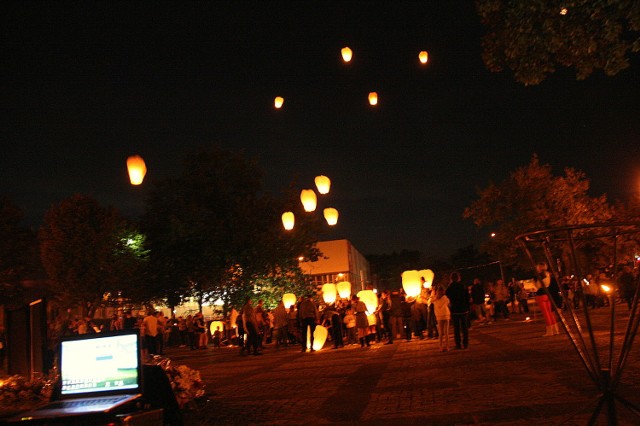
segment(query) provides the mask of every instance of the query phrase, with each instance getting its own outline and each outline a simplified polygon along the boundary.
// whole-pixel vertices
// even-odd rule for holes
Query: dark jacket
[[[451,304],[451,308],[450,310],[452,314],[458,314],[465,313],[469,312],[469,294],[466,286],[461,283],[463,282],[452,282],[446,290],[446,294],[449,299]]]

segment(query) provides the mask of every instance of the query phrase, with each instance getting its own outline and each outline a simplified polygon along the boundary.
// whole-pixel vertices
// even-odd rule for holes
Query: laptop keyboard
[[[64,401],[60,401],[53,403],[47,405],[44,409],[55,409],[78,408],[91,406],[104,405],[112,405],[117,403],[123,400],[122,396],[117,397],[112,397],[98,398],[84,399]]]

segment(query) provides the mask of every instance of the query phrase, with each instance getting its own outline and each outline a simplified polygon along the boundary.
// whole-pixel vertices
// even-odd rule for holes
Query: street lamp
[[[499,253],[497,262],[499,265],[502,282],[506,284],[504,272],[503,267],[500,257]],[[497,233],[493,232],[489,235],[492,239],[496,237]]]

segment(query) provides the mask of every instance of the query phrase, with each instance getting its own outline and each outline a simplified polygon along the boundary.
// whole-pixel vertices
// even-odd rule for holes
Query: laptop
[[[127,405],[142,396],[142,372],[140,338],[137,330],[122,330],[120,331],[81,335],[65,338],[61,341],[58,364],[60,376],[60,382],[54,393],[53,400],[41,407],[19,415],[21,421],[84,415],[95,413],[109,413],[120,407]]]

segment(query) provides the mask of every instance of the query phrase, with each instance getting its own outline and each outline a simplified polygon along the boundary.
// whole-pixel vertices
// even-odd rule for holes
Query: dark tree
[[[312,235],[301,231],[285,234],[279,217],[284,210],[283,202],[278,202],[261,192],[261,172],[254,161],[247,160],[240,154],[212,147],[199,149],[186,159],[180,176],[159,182],[150,194],[142,223],[150,252],[150,268],[158,294],[170,307],[179,304],[184,297],[195,296],[200,303],[219,299],[237,306],[246,295],[254,294],[257,280],[270,280],[275,283],[287,278],[295,279],[298,268],[296,259],[300,256],[314,255]]]
[[[130,236],[126,222],[115,209],[102,207],[96,200],[84,195],[74,195],[52,207],[46,212],[43,224],[39,231],[40,251],[42,263],[49,277],[52,289],[63,304],[80,306],[92,316],[96,308],[102,305],[108,299],[120,296],[125,298],[129,288],[138,284],[132,263],[135,251],[130,248]]]
[[[23,280],[31,276],[39,270],[39,259],[37,242],[35,234],[21,224],[23,217],[22,211],[8,198],[3,196],[0,200],[0,289],[0,304],[5,305],[16,302],[21,300]]]

